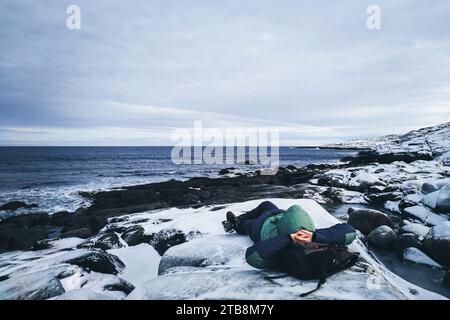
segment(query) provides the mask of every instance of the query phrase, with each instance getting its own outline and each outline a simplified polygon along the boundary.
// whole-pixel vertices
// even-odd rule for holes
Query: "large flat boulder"
[[[137,287],[127,298],[132,299],[301,299],[300,294],[314,288],[318,281],[303,281],[287,276],[280,279],[266,279],[266,275],[278,275],[276,271],[265,271],[254,269],[245,263],[244,254],[245,250],[251,243],[248,237],[233,234],[227,235],[223,234],[206,235],[199,239],[192,240],[167,250],[161,260],[159,270],[160,275]],[[360,261],[353,267],[330,277],[327,282],[321,289],[306,297],[310,299],[441,299],[442,297],[407,282],[389,271],[375,259],[359,239],[350,246],[350,250],[360,253]],[[278,206],[285,209],[294,204],[301,205],[312,217],[317,228],[325,228],[339,222],[313,200],[263,199],[272,201]],[[218,224],[228,210],[238,214],[256,207],[262,200],[256,200],[226,206],[222,209],[214,212]],[[199,219],[196,224],[201,225],[203,221]]]

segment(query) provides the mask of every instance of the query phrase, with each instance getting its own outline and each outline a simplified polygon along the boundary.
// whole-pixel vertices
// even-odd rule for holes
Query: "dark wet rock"
[[[220,170],[218,174],[221,175],[231,174],[235,172],[236,168],[232,167],[228,168],[225,168]]]
[[[423,246],[424,250],[428,255],[439,263],[446,266],[450,266],[450,222],[445,222],[437,226],[432,227],[427,235],[423,241]]]
[[[321,175],[318,179],[317,184],[320,186],[325,186],[341,188],[346,188],[347,186],[345,182],[337,177],[335,177],[327,175]]]
[[[158,224],[169,222],[173,220],[174,219],[166,218],[161,218],[157,220],[152,222],[152,224],[156,225],[160,225]],[[210,210],[211,211],[215,211],[217,210],[213,210],[214,208]],[[221,209],[216,209],[219,210]]]
[[[47,239],[45,240],[40,240],[35,243],[32,247],[31,250],[36,251],[49,249],[53,247],[52,244],[52,242],[56,239]]]
[[[18,227],[13,227],[6,224],[4,225],[0,225],[0,250],[27,250],[31,249],[34,244],[38,241],[47,238],[51,228],[39,227],[34,227],[31,233],[29,229]]]
[[[20,201],[12,201],[0,206],[0,211],[4,210],[5,211],[14,211],[21,208],[28,209],[38,207],[38,205],[36,204],[28,204],[24,202]]]
[[[121,236],[124,241],[130,246],[134,246],[144,242],[144,231],[145,231],[143,227],[139,225],[135,225],[128,228],[127,228]]]
[[[380,186],[372,186],[368,188],[366,192],[368,194],[379,194],[384,193],[387,188],[388,187]]]
[[[108,223],[121,223],[126,222],[130,220],[130,217],[128,216],[123,216],[119,217],[115,217],[111,218],[108,219]]]
[[[414,201],[407,198],[403,198],[399,203],[399,208],[402,212],[405,209],[409,207],[417,206],[418,204],[418,203]]]
[[[447,286],[445,287],[450,288],[450,271],[447,271],[444,276],[443,281],[444,286]]]
[[[107,232],[107,233],[100,235],[95,242],[94,241],[93,247],[98,248],[103,250],[107,250],[120,248],[124,246],[121,242],[119,237],[116,233],[112,232]]]
[[[128,295],[129,294],[135,289],[135,286],[129,282],[119,277],[116,277],[117,281],[114,283],[105,285],[103,289],[107,291],[121,291]]]
[[[390,249],[395,242],[397,236],[394,230],[393,230],[389,227],[385,225],[382,225],[371,231],[367,237],[369,244],[370,244],[375,247],[381,249]]]
[[[93,230],[89,228],[85,227],[81,228],[79,228],[66,231],[62,233],[60,237],[63,238],[75,237],[85,239],[90,237],[94,235],[95,234]]]
[[[393,229],[394,225],[392,221],[388,216],[381,212],[377,210],[369,209],[357,209],[349,208],[348,212],[349,214],[349,218],[348,223],[352,225],[356,229],[360,231],[365,235],[367,235],[373,230],[380,226],[385,225]]]
[[[120,272],[124,268],[124,264],[120,260],[119,258],[113,255],[109,254],[104,251],[100,249],[94,249],[92,250],[85,250],[83,253],[76,257],[65,261],[66,262],[86,269],[92,271],[109,274],[116,274]]]
[[[178,245],[183,243],[187,241],[187,237],[182,231],[171,228],[172,229],[164,229],[159,232],[152,237],[150,243],[160,255],[163,255],[170,247]]]
[[[386,192],[388,193],[382,193],[366,194],[364,195],[364,199],[369,203],[375,205],[381,205],[388,201],[397,201],[401,199],[402,198],[402,194],[398,193],[390,193]]]
[[[420,191],[424,194],[428,194],[434,192],[438,190],[437,186],[431,183],[427,182],[423,183]]]
[[[108,224],[105,228],[107,232],[112,232],[121,234],[121,233],[125,232],[125,230],[129,227],[123,226],[125,225],[115,224]]]
[[[218,211],[223,209],[227,206],[215,206],[211,208],[210,211]]]
[[[325,191],[321,192],[321,195],[325,198],[331,200],[331,202],[338,204],[340,204],[344,203],[344,201],[342,197],[342,193],[339,189],[333,188],[327,188]]]
[[[397,236],[394,246],[397,253],[400,258],[403,254],[405,249],[410,247],[414,247],[419,249],[422,250],[422,244],[420,240],[418,235],[411,233],[405,233]]]
[[[345,157],[341,161],[350,163],[350,165],[361,165],[373,163],[388,164],[398,161],[402,161],[406,163],[410,163],[414,161],[421,160],[425,160],[429,161],[434,159],[431,153],[415,152],[407,152],[389,153],[385,153],[381,154],[374,150],[370,150],[366,151],[360,151],[357,156]]]

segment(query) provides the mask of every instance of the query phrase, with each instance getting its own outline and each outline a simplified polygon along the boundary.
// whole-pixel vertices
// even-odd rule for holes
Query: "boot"
[[[236,217],[230,210],[226,215],[227,220],[222,222],[225,232],[232,232],[232,231],[237,229],[240,225],[240,221],[238,217]]]

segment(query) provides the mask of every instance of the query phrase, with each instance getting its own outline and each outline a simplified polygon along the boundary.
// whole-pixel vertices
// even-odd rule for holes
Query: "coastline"
[[[436,194],[446,196],[450,183],[450,168],[443,157],[419,150],[402,149],[391,153],[382,153],[372,149],[334,163],[314,164],[298,167],[291,165],[281,167],[275,175],[261,175],[261,171],[222,169],[217,178],[205,177],[195,177],[183,181],[175,180],[122,187],[113,190],[80,193],[90,204],[73,212],[59,212],[51,215],[33,214],[12,216],[0,222],[1,258],[10,259],[10,255],[23,259],[22,255],[35,257],[39,262],[45,252],[63,252],[67,250],[71,254],[69,264],[107,274],[120,275],[126,264],[120,261],[113,253],[129,255],[127,250],[135,250],[141,255],[146,255],[152,250],[162,259],[175,249],[208,236],[210,229],[197,228],[199,221],[184,221],[179,215],[200,212],[210,219],[209,214],[216,220],[207,223],[217,234],[221,228],[218,219],[223,219],[222,211],[230,206],[268,198],[291,202],[300,199],[308,199],[323,206],[338,220],[347,221],[360,231],[358,239],[370,254],[374,253],[407,279],[409,266],[419,266],[410,273],[423,275],[419,284],[450,297],[450,290],[445,289],[449,277],[447,271],[450,241],[443,243],[440,237],[450,230],[446,202],[430,204],[429,198],[434,198]],[[0,271],[0,287],[6,283],[16,284],[7,263],[5,269]],[[122,283],[121,299],[131,292],[131,285]],[[443,282],[438,289],[431,281]],[[405,263],[409,265],[403,270],[398,266]],[[213,213],[221,213],[219,218]],[[178,223],[179,218],[183,226]]]

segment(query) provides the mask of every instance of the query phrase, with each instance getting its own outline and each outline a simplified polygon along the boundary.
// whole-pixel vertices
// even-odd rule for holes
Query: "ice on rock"
[[[437,225],[449,220],[445,217],[439,215],[422,206],[414,206],[412,207],[408,207],[404,209],[405,213],[406,213],[413,217],[418,219],[428,225],[434,226]]]
[[[412,233],[417,235],[421,237],[425,237],[428,233],[430,230],[430,228],[418,223],[407,223],[403,226],[402,226],[400,230],[403,232],[401,233]]]
[[[123,298],[123,296],[115,296],[111,294],[103,293],[96,292],[89,289],[77,289],[65,293],[54,298],[50,299],[51,300],[117,300]]]
[[[443,212],[450,213],[450,184],[444,186],[439,190],[431,193],[427,195],[422,199],[422,203],[426,206],[435,211],[439,212]]]
[[[0,282],[0,300],[41,300],[50,298],[61,294],[65,292],[61,282],[57,279],[57,275],[65,271],[66,267],[61,267],[56,270],[53,268],[45,269],[38,271],[19,275]]]
[[[406,248],[404,251],[403,258],[404,260],[419,264],[427,265],[432,267],[441,268],[442,268],[441,265],[429,257],[424,253],[420,250],[414,247],[409,247],[411,248]]]
[[[241,267],[246,265],[245,256],[245,252],[248,247],[252,245],[251,240],[247,237],[243,237],[237,234],[225,234],[205,237],[194,240],[181,245],[170,248],[164,255],[161,260],[159,267],[159,274],[164,273],[167,269],[179,266],[185,266],[202,267],[214,265],[236,265]]]
[[[450,221],[446,221],[446,222],[432,228],[432,237],[436,240],[449,240],[450,238]]]
[[[158,268],[161,257],[151,245],[145,243],[136,246],[110,250],[107,252],[118,256],[125,265],[124,270],[118,275],[122,278],[130,282],[135,286],[141,285],[150,279],[156,277],[158,274]]]

